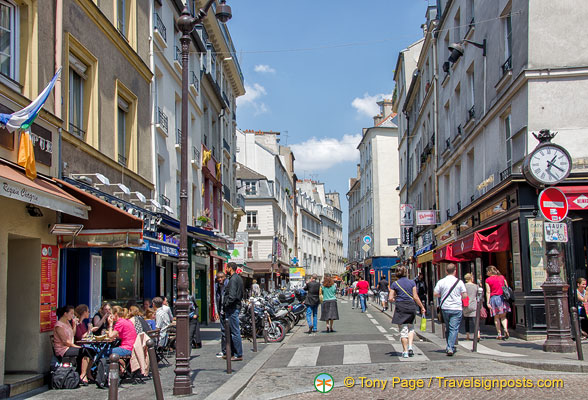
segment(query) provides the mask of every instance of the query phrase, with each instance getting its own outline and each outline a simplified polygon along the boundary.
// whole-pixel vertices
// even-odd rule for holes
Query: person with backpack
[[[505,340],[509,338],[508,326],[508,322],[506,318],[506,314],[511,311],[510,305],[503,297],[503,287],[508,286],[506,280],[496,267],[491,265],[486,268],[487,277],[485,282],[487,305],[491,315],[494,319],[495,326],[497,331],[497,340]],[[502,325],[503,332],[501,332],[501,327]]]
[[[453,356],[456,350],[455,346],[463,314],[463,308],[462,299],[468,298],[467,291],[464,283],[457,276],[457,270],[456,265],[451,263],[446,268],[447,273],[446,277],[438,281],[434,289],[434,296],[441,299],[439,305],[446,328],[445,334],[447,343],[446,352],[447,356]]]
[[[396,271],[397,280],[390,285],[390,294],[389,296],[390,302],[395,302],[395,311],[392,319],[392,323],[397,324],[399,329],[403,348],[402,358],[414,357],[413,345],[414,335],[414,321],[416,314],[416,310],[415,303],[420,309],[422,314],[425,315],[425,309],[417,294],[416,285],[414,281],[407,279],[407,269],[403,266],[399,266]]]
[[[75,332],[80,322],[75,316],[74,307],[70,305],[60,308],[57,312],[58,320],[54,326],[53,345],[54,351],[60,362],[64,359],[75,359],[77,365],[80,370],[80,374],[78,375],[79,383],[85,386],[88,386],[88,373],[90,366],[91,356],[86,349],[74,343]]]

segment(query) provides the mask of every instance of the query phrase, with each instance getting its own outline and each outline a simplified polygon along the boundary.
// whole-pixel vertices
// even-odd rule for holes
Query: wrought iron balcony
[[[78,138],[83,141],[85,141],[85,138],[86,132],[82,129],[71,123],[69,125],[69,132]]]
[[[192,146],[192,160],[199,162],[200,158],[200,152],[196,146]]]
[[[162,194],[160,194],[160,202],[162,206],[170,206],[170,199],[164,195]]]
[[[197,91],[199,86],[199,81],[194,71],[191,71],[190,80],[190,85],[192,85]]]
[[[127,159],[124,155],[120,154],[118,156],[118,163],[124,166],[128,165],[127,164]]]
[[[244,211],[245,207],[245,197],[241,194],[237,194],[236,197],[236,201],[234,205],[239,208],[243,209]]]
[[[230,155],[230,146],[228,142],[223,137],[223,147]]]
[[[181,129],[176,129],[176,145],[181,145],[182,133]]]
[[[512,70],[512,56],[509,56],[505,62],[501,67],[503,75]]]
[[[230,191],[229,187],[225,184],[223,184],[223,196],[226,201],[230,203]]]
[[[168,118],[167,116],[159,106],[158,108],[158,113],[157,124],[159,124],[162,130],[167,134],[168,132]]]
[[[158,14],[156,13],[154,14],[155,24],[155,28],[159,33],[162,37],[165,42],[166,40],[166,29],[165,25]]]

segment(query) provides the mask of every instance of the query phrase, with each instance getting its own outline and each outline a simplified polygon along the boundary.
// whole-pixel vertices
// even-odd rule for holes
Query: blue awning
[[[427,252],[428,251],[432,250],[433,246],[433,244],[431,243],[421,248],[416,251],[415,256],[418,256],[422,254]]]
[[[371,267],[378,271],[390,269],[393,266],[398,263],[399,259],[398,257],[373,257],[372,259],[372,263]]]

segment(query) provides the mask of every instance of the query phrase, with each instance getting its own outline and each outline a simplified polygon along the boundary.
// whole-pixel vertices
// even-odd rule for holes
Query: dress
[[[412,296],[413,288],[416,286],[414,281],[410,280],[405,277],[404,276],[390,285],[390,289],[395,291],[396,295],[395,308],[393,317],[391,322],[394,324],[413,324],[416,314],[416,304]]]
[[[486,283],[490,288],[490,315],[493,316],[510,312],[511,310],[510,306],[508,302],[504,301],[502,294],[502,288],[506,280],[502,275],[495,275],[487,278]]]
[[[335,295],[336,291],[336,286],[332,285],[331,287],[322,287],[323,301],[321,308],[321,312],[320,321],[334,320],[338,320],[339,319],[337,303]]]

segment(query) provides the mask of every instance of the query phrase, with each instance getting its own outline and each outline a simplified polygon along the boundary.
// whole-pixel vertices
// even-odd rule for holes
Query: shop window
[[[142,298],[143,290],[143,276],[141,268],[142,263],[142,253],[130,250],[104,249],[102,253],[102,299],[124,306],[128,300],[137,300]]]

